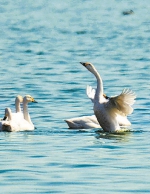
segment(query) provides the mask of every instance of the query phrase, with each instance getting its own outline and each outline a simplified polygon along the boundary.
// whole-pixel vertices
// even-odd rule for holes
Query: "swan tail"
[[[83,128],[81,124],[79,123],[77,123],[70,119],[66,119],[68,120],[64,120],[68,125],[69,129],[82,129]]]

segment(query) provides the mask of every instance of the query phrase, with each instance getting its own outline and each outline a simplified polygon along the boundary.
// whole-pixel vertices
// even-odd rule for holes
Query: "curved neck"
[[[8,117],[8,121],[12,120],[12,116],[11,112],[9,112]]]
[[[99,73],[95,70],[93,73],[95,76],[97,80],[97,87],[95,95],[95,98],[93,98],[97,101],[100,101],[103,96],[103,83]]]
[[[24,119],[30,123],[31,125],[32,123],[30,116],[28,112],[28,102],[24,101],[23,102],[23,111]]]
[[[6,108],[5,111],[5,118],[9,117],[8,118],[8,121],[12,120],[12,113],[10,108]]]
[[[21,111],[20,103],[18,99],[16,99],[15,102],[16,113],[18,112],[22,112]]]

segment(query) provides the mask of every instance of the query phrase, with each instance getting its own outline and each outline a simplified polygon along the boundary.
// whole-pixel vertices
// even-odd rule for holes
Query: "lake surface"
[[[9,107],[15,112],[14,101],[18,94],[24,96],[29,93],[37,100],[39,104],[29,104],[29,109],[32,120],[37,128],[31,132],[1,132],[0,137],[0,174],[0,189],[2,193],[53,193],[82,194],[101,193],[105,194],[144,193],[150,193],[150,97],[150,4],[148,0],[136,2],[132,0],[124,1],[114,0],[102,1],[94,0],[68,1],[70,0],[42,1],[13,1],[7,0],[1,2],[0,10],[1,14],[0,21],[1,26],[0,35],[1,42],[0,47],[0,81],[1,85],[0,100],[1,109],[0,117],[3,117],[5,107]],[[92,85],[95,89],[96,83],[95,77],[81,65],[80,61],[84,62],[88,61],[93,63],[102,76],[105,92],[108,96],[119,95],[124,88],[131,88],[137,96],[133,114],[128,117],[132,124],[130,132],[119,134],[98,133],[95,129],[87,130],[69,130],[63,119],[93,114],[92,103],[85,94],[86,85]],[[134,10],[134,14],[125,16],[122,12],[130,9]]]

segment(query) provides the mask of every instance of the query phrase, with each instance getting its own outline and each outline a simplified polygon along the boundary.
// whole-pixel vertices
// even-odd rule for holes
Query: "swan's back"
[[[68,119],[65,120],[68,125],[70,129],[87,129],[94,128],[98,128],[100,127],[98,122],[95,116],[96,115],[91,115],[93,116],[85,116],[79,117]]]

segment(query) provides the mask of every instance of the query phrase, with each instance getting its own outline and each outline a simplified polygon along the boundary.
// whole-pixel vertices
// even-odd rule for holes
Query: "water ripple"
[[[0,78],[1,86],[0,101],[2,119],[5,107],[9,107],[15,112],[14,100],[17,94],[23,95],[30,94],[39,102],[35,105],[29,104],[30,117],[37,128],[31,132],[20,132],[14,133],[2,132],[0,137],[1,177],[0,187],[3,193],[87,193],[101,193],[105,194],[114,193],[150,193],[149,141],[150,137],[149,122],[149,110],[150,106],[149,99],[149,74],[150,68],[149,45],[150,35],[149,22],[150,14],[148,1],[136,1],[133,8],[130,1],[117,1],[101,2],[97,0],[91,1],[59,1],[55,2],[45,0],[33,2],[32,1],[14,1],[2,1],[0,10],[2,14],[1,20],[1,47],[0,51],[1,59]],[[117,134],[107,134],[100,129],[78,130],[69,130],[63,119],[93,114],[93,105],[86,95],[86,84],[96,88],[96,80],[93,75],[80,65],[79,61],[87,61],[92,62],[100,73],[103,79],[105,93],[110,97],[121,93],[122,89],[127,87],[133,90],[137,95],[133,113],[128,117],[132,124],[128,132]],[[134,14],[125,17],[122,13],[125,9],[134,9]]]

